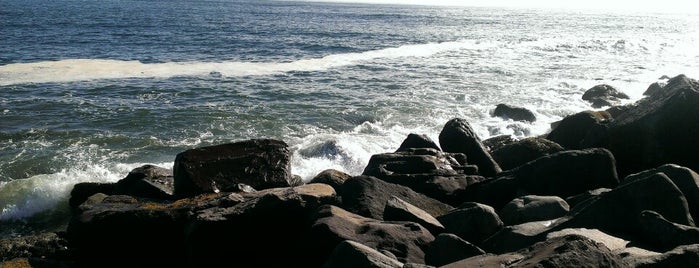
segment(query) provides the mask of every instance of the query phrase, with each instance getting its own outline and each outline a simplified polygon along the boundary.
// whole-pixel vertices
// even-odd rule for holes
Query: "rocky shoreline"
[[[177,155],[173,170],[149,165],[135,169],[117,183],[82,183],[74,186],[70,200],[73,216],[66,231],[0,240],[0,267],[314,267],[699,267],[699,228],[694,224],[699,215],[699,162],[694,154],[699,150],[699,82],[682,75],[650,86],[646,97],[631,105],[613,106],[605,111],[586,111],[565,117],[546,135],[518,140],[498,136],[482,142],[465,119],[455,118],[446,123],[436,143],[424,135],[410,134],[397,151],[374,155],[360,177],[326,169],[306,184],[291,172],[289,147],[281,140],[257,139],[188,150]],[[597,86],[584,94],[593,106],[607,106],[626,96],[608,86]],[[499,105],[495,116],[527,121],[537,120],[530,111],[507,105]]]

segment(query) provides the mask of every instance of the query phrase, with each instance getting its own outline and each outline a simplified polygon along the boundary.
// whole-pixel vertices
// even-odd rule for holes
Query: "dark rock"
[[[458,118],[454,118],[446,123],[439,136],[439,141],[442,148],[445,152],[458,153],[462,153],[466,155],[470,163],[474,164],[478,166],[479,174],[486,177],[490,177],[495,175],[501,171],[500,167],[492,158],[481,142],[480,138],[476,134],[466,120]]]
[[[182,235],[191,207],[184,205],[184,201],[179,201],[173,204],[148,202],[140,202],[131,196],[107,196],[99,193],[94,195],[79,207],[80,213],[74,216],[68,227],[68,238],[77,262],[84,267],[109,265],[114,267],[119,266],[164,266],[181,264],[185,262],[184,239]],[[214,197],[206,197],[207,200]]]
[[[506,204],[518,196],[530,194],[539,195],[558,196],[564,198],[578,194],[588,190],[605,187],[614,188],[618,183],[613,157],[610,152],[604,149],[597,148],[577,151],[565,151],[542,157],[518,167],[501,173],[496,179],[488,180],[471,185],[459,194],[463,201],[472,201],[489,205],[499,211]]]
[[[682,192],[686,199],[689,207],[690,213],[694,219],[699,219],[699,174],[688,168],[672,164],[667,164],[662,166],[627,176],[621,183],[624,184],[650,176],[656,173],[664,173]]]
[[[512,135],[500,135],[483,140],[482,143],[490,153],[491,153],[504,146],[512,143],[516,141],[518,141],[511,136]]]
[[[605,187],[614,188],[619,182],[615,167],[615,160],[611,153],[607,150],[599,148],[575,151],[564,151],[539,158],[535,160],[503,173],[502,176],[511,176],[521,181],[523,189],[532,194],[541,195],[553,195],[561,197],[566,197],[578,194],[584,191]]]
[[[414,191],[409,188],[399,185],[386,182],[370,176],[361,176],[351,178],[344,183],[340,193],[342,197],[343,208],[353,213],[376,219],[383,219],[384,210],[386,203],[391,196],[395,196],[421,209],[434,216],[439,216],[453,209],[453,207]]]
[[[525,108],[512,106],[505,104],[498,104],[494,112],[494,116],[501,117],[507,119],[511,119],[515,121],[525,121],[532,122],[536,121],[536,117],[533,112]]]
[[[613,102],[607,99],[597,98],[593,98],[595,99],[590,100],[592,107],[597,109],[598,108],[615,106],[613,105],[616,103],[618,102]]]
[[[400,262],[424,263],[424,249],[435,239],[427,230],[418,224],[410,222],[385,222],[360,216],[334,206],[323,206],[317,211],[308,241],[310,241],[304,251],[312,252],[313,257],[323,261],[338,244],[345,240],[351,240],[380,251],[385,250],[396,256]],[[316,267],[320,264],[315,265],[312,261],[307,267]]]
[[[629,96],[624,93],[619,91],[615,88],[609,85],[601,84],[603,85],[598,85],[593,87],[589,89],[583,94],[582,99],[592,102],[598,102],[600,101],[609,103],[616,102],[620,99],[629,99]]]
[[[568,204],[562,199],[556,196],[544,196],[529,195],[516,198],[503,207],[503,208],[499,213],[501,220],[507,225],[514,225],[529,222],[555,219],[563,216],[567,214],[569,210]]]
[[[464,267],[626,267],[624,262],[617,255],[613,253],[606,247],[584,236],[571,235],[561,237],[557,237],[535,244],[530,247],[514,252],[507,253],[500,255],[482,255],[463,260],[444,266],[449,268]]]
[[[287,187],[292,185],[292,175],[290,171],[290,162],[291,156],[287,144],[282,141],[267,139],[257,139],[240,142],[191,149],[177,155],[174,166],[174,188],[176,197],[188,197],[203,193],[224,192],[238,183],[243,183],[259,190],[278,187]]]
[[[538,242],[546,240],[547,234],[551,231],[552,227],[568,219],[563,218],[561,219],[523,223],[523,224],[507,226],[502,229],[482,242],[480,245],[486,252],[501,254],[508,252],[513,252],[530,246]]]
[[[643,258],[637,258],[630,260],[632,261],[631,266],[635,268],[666,268],[689,267],[696,267],[699,262],[699,244],[692,244],[694,245],[681,246],[657,256],[651,256]]]
[[[437,266],[441,266],[475,256],[485,254],[483,250],[453,234],[444,233],[438,235],[425,252],[425,262],[430,265]]]
[[[437,268],[434,266],[424,264],[412,263],[407,263],[403,265],[403,268]]]
[[[329,268],[340,268],[344,267],[349,268],[363,267],[370,268],[399,268],[403,267],[403,264],[381,253],[376,250],[356,242],[348,240],[345,240],[338,244],[333,251],[328,260],[323,266]]]
[[[631,109],[634,105],[635,104],[626,104],[628,105],[617,106],[613,106],[605,110],[611,117],[611,118],[615,118],[619,116],[623,113]]]
[[[516,167],[543,156],[548,155],[565,150],[564,148],[554,142],[543,138],[532,137],[530,138],[526,138],[503,146],[492,152],[492,155],[495,160],[503,170],[508,170]]]
[[[332,186],[335,191],[339,193],[342,185],[347,180],[352,177],[351,175],[337,170],[332,169],[328,169],[323,171],[310,180],[309,183],[322,183]]]
[[[660,93],[662,93],[661,92],[666,84],[664,83],[659,82],[655,82],[651,84],[650,84],[646,91],[642,94],[645,96],[649,96],[652,97]]]
[[[64,261],[66,262],[71,260],[70,252],[68,248],[68,242],[65,238],[60,236],[56,233],[41,233],[39,234],[12,238],[0,239],[0,262],[7,261],[17,258],[25,258],[29,261],[33,262],[40,260]]]
[[[515,263],[525,257],[521,254],[515,253],[508,253],[500,255],[487,254],[481,255],[462,260],[449,264],[439,267],[442,268],[462,268],[466,267],[491,268],[495,268],[510,267],[509,265]]]
[[[218,267],[231,264],[231,260],[241,259],[245,261],[234,263],[242,267],[308,267],[309,262],[315,263],[312,267],[319,267],[327,258],[327,254],[320,260],[308,257],[306,240],[313,217],[319,207],[326,204],[332,204],[335,200],[335,192],[330,186],[323,184],[309,184],[296,187],[267,189],[250,194],[233,194],[227,198],[228,203],[194,211],[196,218],[186,226],[185,232],[188,266],[207,267]],[[226,241],[225,245],[215,241]],[[333,250],[334,245],[327,249]]]
[[[75,184],[72,189],[70,194],[69,205],[74,212],[83,202],[84,202],[91,196],[97,193],[102,193],[108,195],[112,195],[116,187],[116,183],[103,183],[87,182]]]
[[[503,223],[495,212],[493,208],[486,205],[475,203],[464,203],[461,207],[443,215],[437,217],[440,223],[445,227],[445,231],[456,235],[467,241],[474,243],[479,243],[503,228]]]
[[[567,149],[580,149],[594,147],[598,147],[603,144],[606,131],[606,126],[612,117],[610,114],[604,111],[584,111],[566,117],[548,134],[546,138],[558,144]]]
[[[173,199],[173,176],[171,170],[152,165],[145,165],[134,169],[124,178],[118,181],[112,194],[123,195],[127,195],[139,197],[161,199]]]
[[[583,236],[573,235],[561,236],[542,242],[536,244],[529,248],[518,253],[526,256],[510,267],[612,267],[626,267],[624,262],[617,255],[613,253],[607,247]]]
[[[298,175],[293,175],[290,181],[289,180],[289,185],[290,187],[294,187],[301,186],[305,184],[302,177]]]
[[[571,196],[565,199],[568,204],[570,208],[573,208],[588,201],[591,201],[595,199],[593,197],[601,196],[600,195],[610,191],[613,189],[607,188],[599,188],[597,189],[591,190],[581,193],[577,195]]]
[[[645,98],[638,101],[636,105],[618,116],[608,127],[608,135],[605,147],[612,151],[617,161],[619,174],[623,176],[669,163],[677,164],[695,170],[699,170],[699,163],[696,159],[695,152],[699,150],[699,91],[699,82],[681,75],[669,80],[663,91],[652,98]]]
[[[406,221],[415,222],[421,225],[430,231],[434,235],[444,232],[444,226],[436,219],[431,215],[423,210],[392,195],[387,202],[384,210],[383,219],[387,221]]]
[[[690,226],[694,224],[693,220],[689,214],[686,201],[680,190],[664,174],[656,174],[645,178],[637,180],[631,183],[622,185],[609,192],[596,197],[585,206],[579,206],[571,212],[570,220],[557,224],[552,230],[556,231],[567,228],[583,228],[598,229],[611,235],[633,241],[643,241],[644,231],[639,221],[639,216],[643,210],[654,210],[673,222]]]
[[[427,136],[423,134],[424,135],[413,134],[415,133],[410,133],[406,139],[402,143],[399,147],[396,152],[400,152],[405,151],[412,148],[429,148],[441,151],[438,145],[431,139]]]
[[[699,244],[699,228],[670,222],[661,215],[653,211],[642,211],[640,217],[640,224],[645,240],[651,242],[656,250],[666,251],[681,245]]]
[[[468,171],[468,166],[464,167],[457,159],[454,155],[463,155],[461,154],[444,153],[433,149],[409,149],[406,151],[394,153],[377,154],[372,156],[362,175],[372,176],[385,181],[405,186],[431,197],[446,203],[454,204],[455,200],[455,192],[467,187],[469,185],[484,179],[479,176],[463,174]]]

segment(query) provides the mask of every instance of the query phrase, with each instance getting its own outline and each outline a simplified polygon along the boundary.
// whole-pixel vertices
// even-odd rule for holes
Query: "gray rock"
[[[576,151],[564,151],[539,158],[513,169],[500,173],[496,179],[488,180],[473,184],[459,194],[463,201],[471,201],[490,205],[499,211],[506,204],[516,197],[528,194],[567,197],[579,194],[585,191],[605,187],[615,187],[618,183],[614,159],[610,152],[605,149],[598,148]]]
[[[573,150],[596,147],[604,143],[604,138],[606,134],[606,126],[611,120],[611,115],[604,111],[584,111],[566,117],[545,137],[567,149]]]
[[[640,100],[630,109],[616,117],[614,121],[608,125],[607,138],[604,147],[609,149],[615,155],[619,174],[623,176],[669,163],[687,167],[693,170],[699,170],[699,163],[696,159],[695,153],[699,148],[699,82],[681,75],[669,80],[663,91],[652,98],[645,98]]]
[[[699,219],[699,174],[688,168],[672,164],[667,164],[662,166],[627,176],[621,183],[624,184],[650,176],[656,173],[661,173],[666,175],[682,192],[686,199],[689,207],[690,213],[694,219]]]
[[[513,106],[505,104],[498,104],[494,112],[494,116],[501,117],[507,119],[511,119],[515,121],[525,121],[532,122],[536,121],[536,117],[533,112],[525,108]]]
[[[376,268],[398,268],[403,267],[403,264],[381,253],[376,250],[356,242],[348,240],[345,240],[338,244],[333,251],[328,260],[322,267],[333,268],[353,268],[357,267]]]
[[[342,185],[347,180],[352,177],[351,175],[337,170],[332,169],[328,169],[323,171],[310,180],[309,183],[323,183],[331,186],[337,192],[339,192]]]
[[[567,214],[569,210],[569,206],[562,198],[555,196],[544,196],[528,195],[520,197],[514,199],[506,205],[503,208],[499,213],[501,220],[507,225],[514,225],[527,222],[549,220],[561,217]]]
[[[290,163],[291,156],[287,144],[282,141],[267,139],[255,139],[233,143],[191,149],[177,155],[174,166],[174,187],[175,195],[179,198],[192,196],[203,193],[226,192],[235,185],[239,183],[247,184],[254,188],[259,190],[278,187],[287,187],[293,185]]]
[[[477,173],[468,170],[475,170],[475,166],[462,165],[458,160],[459,154],[445,153],[433,149],[426,148],[422,149],[408,149],[402,152],[378,154],[372,156],[362,175],[372,176],[385,181],[405,186],[431,197],[446,203],[453,204],[458,203],[455,199],[455,192],[484,179],[480,176],[468,175]]]
[[[486,205],[475,203],[465,203],[464,205],[446,214],[436,217],[444,227],[446,232],[455,234],[461,238],[472,243],[479,243],[503,228],[503,223],[495,212],[493,208]]]
[[[694,245],[681,246],[657,256],[651,256],[643,258],[635,258],[628,261],[632,264],[629,266],[636,268],[665,268],[688,267],[696,267],[699,262],[699,244],[692,244]]]
[[[661,215],[656,212],[647,210],[640,213],[640,224],[645,240],[653,243],[654,249],[665,251],[682,245],[699,244],[699,228],[670,222]]]
[[[410,133],[407,137],[402,143],[399,147],[396,152],[405,151],[409,149],[422,148],[428,148],[440,151],[442,150],[439,147],[434,141],[424,134],[422,135]]]
[[[479,174],[486,177],[491,177],[502,171],[482,144],[481,140],[473,130],[467,121],[459,118],[455,118],[446,123],[439,136],[439,141],[442,148],[445,152],[462,153],[466,155],[470,163],[478,166]]]
[[[391,196],[395,196],[421,209],[434,216],[439,216],[453,209],[453,207],[414,191],[409,188],[399,185],[386,182],[370,176],[360,176],[351,178],[344,183],[340,193],[342,197],[342,207],[350,212],[376,219],[383,219],[384,210],[387,202]]]
[[[435,239],[429,246],[425,253],[425,260],[427,264],[435,266],[440,266],[444,265],[475,256],[485,254],[483,250],[453,234],[444,233],[438,235]]]
[[[544,156],[559,152],[564,150],[564,148],[556,143],[543,138],[532,137],[530,138],[526,138],[503,146],[492,152],[493,157],[503,170],[508,170],[514,168],[531,161]]]
[[[112,194],[121,195],[127,195],[139,197],[161,199],[169,200],[174,198],[173,194],[174,188],[174,181],[172,173],[172,170],[152,165],[145,165],[134,169],[124,178],[118,181]]]
[[[406,221],[415,222],[421,225],[430,231],[434,235],[444,232],[444,226],[436,219],[431,215],[423,210],[409,203],[404,201],[397,197],[391,196],[387,202],[384,210],[383,219],[387,221]]]
[[[661,82],[655,82],[649,85],[649,86],[643,94],[644,96],[648,96],[652,97],[656,95],[660,94],[666,84],[667,83]]]
[[[312,258],[327,259],[323,256],[329,256],[331,250],[344,240],[352,240],[379,251],[385,250],[392,253],[401,262],[424,263],[424,249],[435,239],[428,230],[413,222],[386,222],[360,216],[334,206],[323,206],[316,213],[308,240],[308,246],[302,250],[312,253]],[[312,262],[307,267],[315,267]]]

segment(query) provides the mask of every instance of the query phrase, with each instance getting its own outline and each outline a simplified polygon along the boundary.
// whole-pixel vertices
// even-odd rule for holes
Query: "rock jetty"
[[[699,173],[699,162],[694,154],[699,151],[699,82],[680,74],[663,85],[655,85],[653,93],[635,103],[605,111],[586,111],[566,117],[545,136],[519,140],[497,137],[497,141],[482,141],[464,118],[455,118],[446,123],[436,143],[423,134],[410,134],[397,151],[374,155],[362,174],[352,175],[335,170],[325,170],[306,183],[292,175],[290,167],[291,153],[283,140],[257,139],[188,150],[176,156],[173,169],[148,165],[137,168],[117,183],[82,183],[74,186],[70,200],[73,216],[66,231],[0,240],[0,267],[673,267],[697,267],[699,263]],[[592,100],[624,97],[602,85],[590,93]]]

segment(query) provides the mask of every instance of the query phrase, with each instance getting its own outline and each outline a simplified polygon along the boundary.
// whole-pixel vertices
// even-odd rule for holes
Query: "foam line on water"
[[[8,85],[26,83],[68,82],[103,79],[146,78],[166,78],[180,76],[206,76],[216,72],[228,77],[241,76],[268,75],[296,71],[323,71],[334,68],[354,65],[364,62],[382,58],[421,57],[426,57],[442,52],[488,46],[487,44],[470,41],[455,41],[450,42],[418,44],[354,53],[335,54],[318,58],[304,59],[288,62],[184,62],[144,63],[137,61],[129,61],[106,59],[70,59],[55,61],[46,61],[31,63],[17,63],[0,66],[0,85]]]

